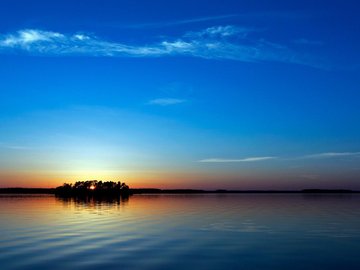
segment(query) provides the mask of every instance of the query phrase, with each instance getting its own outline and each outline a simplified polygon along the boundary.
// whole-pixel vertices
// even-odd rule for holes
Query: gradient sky
[[[50,187],[77,180],[96,179],[125,181],[132,187],[262,189],[340,188],[360,189],[360,17],[360,4],[356,1],[216,1],[154,1],[71,0],[37,1],[2,0],[0,4],[0,186]]]

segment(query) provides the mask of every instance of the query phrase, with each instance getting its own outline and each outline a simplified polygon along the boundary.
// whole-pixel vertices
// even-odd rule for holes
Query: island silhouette
[[[65,183],[61,186],[55,188],[55,194],[60,195],[118,195],[130,195],[130,190],[129,186],[124,183],[119,182],[108,181],[88,180],[86,181],[78,181],[73,184]]]

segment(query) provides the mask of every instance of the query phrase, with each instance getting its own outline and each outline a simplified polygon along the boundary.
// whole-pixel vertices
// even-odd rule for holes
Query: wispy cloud
[[[186,102],[186,100],[185,99],[167,98],[157,98],[159,99],[154,99],[149,101],[147,104],[152,105],[156,105],[165,106],[174,105]]]
[[[302,158],[316,158],[314,159],[321,158],[328,158],[341,157],[356,156],[360,155],[360,152],[326,152],[324,153],[320,153],[308,155],[302,156]]]
[[[124,28],[159,28],[175,26],[182,25],[198,23],[213,21],[217,21],[231,18],[240,16],[237,14],[228,14],[224,15],[215,16],[201,17],[189,19],[188,19],[164,22],[147,23],[133,24],[127,25],[122,24],[121,26]]]
[[[269,156],[265,157],[251,157],[239,159],[231,159],[217,158],[203,159],[198,161],[198,162],[207,163],[224,163],[243,162],[253,162],[269,160],[276,159],[276,157],[272,157]]]
[[[162,41],[151,44],[139,45],[134,45],[103,40],[94,35],[82,33],[67,34],[63,33],[33,29],[27,29],[4,35],[0,35],[0,53],[19,52],[25,52],[31,55],[58,55],[62,56],[77,55],[97,56],[120,57],[151,57],[174,56],[188,56],[209,59],[223,59],[247,62],[273,61],[299,64],[320,67],[310,60],[306,56],[296,52],[285,46],[267,41],[263,39],[247,38],[248,34],[254,31],[253,29],[227,25],[225,26],[216,26],[197,31],[188,32],[177,38],[164,38]]]
[[[299,156],[293,155],[295,156],[289,157],[264,156],[260,157],[250,157],[238,159],[216,158],[211,158],[199,160],[196,162],[209,163],[224,163],[245,162],[253,162],[260,161],[271,160],[275,159],[285,161],[297,160],[312,159],[326,159],[340,157],[360,157],[360,152],[326,152],[324,153],[319,153],[307,155]]]
[[[254,20],[260,20],[262,21],[272,19],[280,19],[288,21],[295,19],[305,19],[313,16],[312,14],[299,12],[292,12],[288,11],[274,11],[250,12],[234,14],[226,14],[214,16],[210,16],[191,18],[179,20],[155,22],[126,24],[122,23],[120,25],[112,23],[108,23],[107,26],[110,26],[120,28],[160,28],[191,24],[193,25],[197,23],[212,22],[219,21],[226,21],[230,19]],[[319,16],[318,12],[315,16]]]
[[[256,31],[254,28],[243,27],[239,27],[231,25],[227,25],[225,26],[216,26],[210,27],[200,31],[191,32],[187,32],[185,35],[186,37],[207,38],[224,38],[234,36],[245,38],[249,33]]]
[[[55,32],[29,29],[21,30],[14,34],[5,35],[0,38],[0,47],[2,51],[6,50],[25,51],[31,54],[39,55],[80,55],[103,56],[153,56],[165,53],[161,49],[156,47],[136,46],[130,46],[119,43],[110,42],[99,39],[95,36],[78,33],[70,35]]]

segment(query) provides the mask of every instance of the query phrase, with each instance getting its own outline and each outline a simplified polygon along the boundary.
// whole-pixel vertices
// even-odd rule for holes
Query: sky
[[[91,179],[123,181],[132,187],[227,189],[268,189],[339,188],[360,189],[360,17],[360,4],[356,1],[295,1],[226,0],[198,1],[70,0],[39,1],[1,0],[0,5],[0,187],[54,187],[66,182]]]

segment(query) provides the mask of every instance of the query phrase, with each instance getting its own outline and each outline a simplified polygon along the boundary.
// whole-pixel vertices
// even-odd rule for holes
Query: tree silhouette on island
[[[64,183],[63,185],[56,188],[55,190],[55,194],[64,196],[91,195],[130,195],[130,190],[129,186],[124,183],[119,182],[108,181],[88,180],[86,181],[78,181],[73,184]]]

